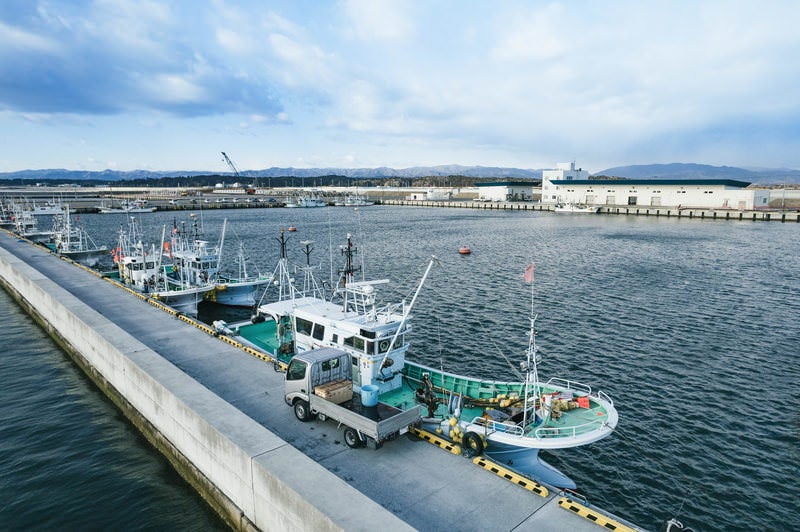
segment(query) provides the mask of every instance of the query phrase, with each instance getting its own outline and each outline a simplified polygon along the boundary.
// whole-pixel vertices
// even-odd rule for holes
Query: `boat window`
[[[375,352],[375,342],[371,341],[367,341],[366,344],[366,350],[368,354],[374,354]]]
[[[310,336],[312,331],[313,323],[307,320],[298,317],[296,320],[296,327],[297,333],[306,335]]]
[[[337,344],[339,339],[338,334],[333,334],[332,337],[332,343]]]
[[[378,352],[380,353],[384,353],[388,351],[391,343],[391,340],[388,338],[383,338],[385,339],[381,339],[378,343]]]
[[[359,351],[363,351],[364,347],[364,339],[356,336],[345,338],[344,343],[345,345],[350,346]]]
[[[364,329],[360,329],[360,335],[366,338],[374,339],[376,335],[377,334],[373,331],[369,331]]]
[[[148,269],[154,269],[155,267],[155,263],[153,262],[147,262],[145,266],[147,270]]]
[[[319,324],[315,324],[314,326],[313,333],[313,337],[318,340],[323,340],[324,336],[325,327],[323,325]]]
[[[304,362],[297,360],[292,360],[287,370],[286,379],[289,380],[300,380],[305,378],[306,369],[306,365]]]

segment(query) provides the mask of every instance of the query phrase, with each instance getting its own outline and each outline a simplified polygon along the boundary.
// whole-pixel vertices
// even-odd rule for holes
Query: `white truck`
[[[285,400],[293,409],[296,417],[301,421],[310,421],[315,415],[322,421],[329,418],[344,426],[344,441],[351,449],[368,445],[376,450],[384,442],[406,432],[409,426],[421,421],[421,408],[417,405],[405,411],[379,401],[373,406],[364,406],[359,395],[353,395],[352,373],[353,369],[350,353],[332,348],[322,348],[304,352],[293,357],[287,369],[285,377]]]

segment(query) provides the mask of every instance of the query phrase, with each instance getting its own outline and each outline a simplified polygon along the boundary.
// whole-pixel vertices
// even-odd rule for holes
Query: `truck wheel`
[[[294,413],[298,420],[305,422],[310,419],[310,411],[308,402],[303,400],[299,400],[293,404]]]
[[[466,455],[470,457],[473,456],[480,456],[484,449],[483,441],[477,433],[470,431],[465,433],[462,439],[463,447]]]
[[[344,439],[347,446],[351,448],[358,448],[364,445],[358,433],[355,429],[348,427],[344,428]]]

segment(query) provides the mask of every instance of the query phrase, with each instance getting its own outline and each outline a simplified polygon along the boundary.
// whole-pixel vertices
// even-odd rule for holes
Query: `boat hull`
[[[164,291],[156,292],[153,296],[181,313],[192,316],[197,316],[198,310],[198,305],[204,298],[205,294],[213,289],[213,286],[199,287],[182,290]]]
[[[251,282],[223,282],[218,284],[212,292],[209,292],[207,299],[223,305],[229,306],[252,307],[256,305],[256,296],[259,289],[269,281],[265,279]]]

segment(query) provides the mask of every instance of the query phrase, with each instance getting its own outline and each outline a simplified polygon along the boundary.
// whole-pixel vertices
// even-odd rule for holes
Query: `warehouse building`
[[[499,202],[512,201],[531,201],[533,198],[533,188],[539,182],[526,181],[500,181],[502,182],[476,183],[478,190],[478,200],[485,201]]]
[[[751,183],[725,179],[588,179],[588,172],[575,168],[574,163],[560,163],[556,170],[543,171],[542,204],[580,204],[610,207],[653,207],[749,210],[768,207],[770,196],[769,190],[747,188]]]

